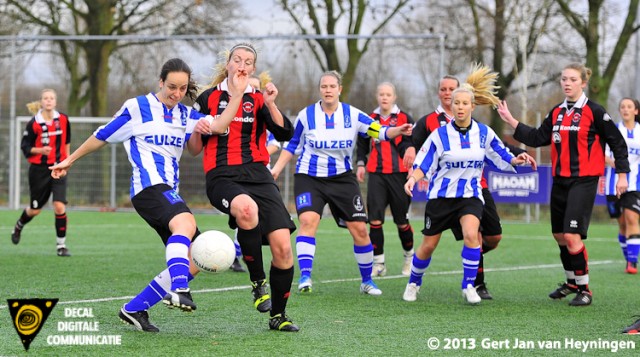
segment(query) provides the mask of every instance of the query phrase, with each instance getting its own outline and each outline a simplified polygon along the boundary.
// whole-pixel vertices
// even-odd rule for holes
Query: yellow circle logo
[[[41,309],[34,305],[30,305],[28,304],[21,307],[16,315],[15,320],[15,325],[19,333],[26,335],[30,335],[36,332],[42,321],[43,314]]]

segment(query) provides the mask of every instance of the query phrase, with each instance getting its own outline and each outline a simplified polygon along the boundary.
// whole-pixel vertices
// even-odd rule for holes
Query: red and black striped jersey
[[[243,96],[242,103],[230,124],[227,133],[221,135],[203,136],[204,152],[203,164],[205,173],[219,167],[244,165],[252,163],[268,164],[270,157],[266,149],[267,129],[271,132],[278,141],[285,141],[290,139],[293,134],[293,128],[287,117],[283,115],[284,119],[284,126],[282,127],[274,123],[269,111],[265,105],[262,93],[248,86]],[[226,80],[220,84],[203,92],[197,99],[194,107],[204,114],[211,114],[215,118],[225,110],[229,100]]]
[[[46,122],[40,111],[27,123],[21,142],[21,150],[30,163],[36,165],[44,165],[49,166],[58,163],[67,158],[68,154],[67,150],[67,146],[70,142],[71,138],[70,123],[67,115],[54,111],[53,120]],[[52,149],[48,155],[36,154],[31,153],[32,148],[40,148],[50,146]]]
[[[629,173],[629,166],[627,148],[625,141],[609,115],[602,106],[588,99],[583,92],[579,100],[572,107],[566,101],[554,107],[545,118],[540,127],[536,129],[520,122],[516,128],[514,135],[515,139],[529,146],[535,147],[551,145],[552,175],[560,177],[577,177],[600,176],[604,174],[605,162],[604,158],[605,144],[609,145],[614,155],[617,173]]]
[[[389,173],[408,172],[403,164],[402,159],[407,148],[412,146],[412,142],[410,137],[402,135],[388,141],[373,140],[368,136],[358,136],[357,153],[357,161],[359,165],[365,164],[368,173]],[[402,111],[395,105],[390,115],[386,118],[381,116],[378,108],[370,116],[375,120],[379,121],[381,125],[393,127],[407,123],[413,124],[413,120],[410,115]]]
[[[413,129],[412,136],[412,142],[417,151],[420,149],[430,134],[432,132],[438,128],[445,125],[450,122],[453,118],[447,115],[442,107],[440,105],[435,111],[420,118],[416,123]]]

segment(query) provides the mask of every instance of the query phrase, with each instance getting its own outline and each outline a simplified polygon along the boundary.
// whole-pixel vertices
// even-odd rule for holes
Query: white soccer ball
[[[191,243],[191,257],[193,262],[200,271],[213,273],[225,271],[232,265],[236,257],[236,252],[234,243],[228,235],[223,232],[214,230],[210,230],[202,233]]]

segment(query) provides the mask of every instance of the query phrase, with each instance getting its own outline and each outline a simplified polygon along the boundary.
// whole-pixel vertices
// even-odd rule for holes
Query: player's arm
[[[49,167],[52,177],[57,179],[65,176],[75,161],[101,148],[107,144],[107,142],[99,139],[96,136],[92,135],[79,147],[63,161],[55,165]]]
[[[271,169],[271,172],[274,178],[277,179],[284,168],[288,163],[296,152],[300,153],[304,142],[305,128],[303,123],[307,120],[301,120],[300,114],[296,119],[294,131],[290,141],[285,144],[276,162]]]
[[[366,136],[365,137],[358,135],[357,138],[357,147],[356,154],[357,152],[356,161],[356,167],[357,165],[356,174],[357,180],[360,182],[364,182],[365,171],[365,167],[367,163],[367,156],[370,152],[371,146],[370,137]]]
[[[282,150],[276,162],[271,170],[272,176],[273,174],[274,179],[277,179],[282,171],[286,166],[293,156],[293,153],[287,150]]]
[[[25,157],[28,158],[33,155],[44,154],[43,148],[38,148],[34,146],[37,136],[33,129],[34,120],[33,119],[28,122],[25,130],[22,137],[21,142],[21,149]]]

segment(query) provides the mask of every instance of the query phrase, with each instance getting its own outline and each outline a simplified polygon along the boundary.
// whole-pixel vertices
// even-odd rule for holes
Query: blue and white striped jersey
[[[323,112],[320,101],[300,111],[294,124],[294,133],[292,139],[284,145],[284,149],[298,156],[296,167],[296,173],[300,173],[315,177],[332,177],[352,170],[352,157],[358,134],[365,135],[375,121],[365,113],[346,103],[339,103],[337,110],[330,117]],[[378,135],[380,140],[387,140],[386,131],[387,127],[382,126]]]
[[[604,195],[616,195],[617,175],[615,171],[615,168],[605,164],[604,181]],[[605,150],[605,157],[613,158],[613,154],[610,149],[608,145],[606,145]]]
[[[131,181],[130,195],[133,197],[147,187],[164,183],[170,186],[177,191],[179,182],[179,162],[184,148],[199,119],[206,116],[193,109],[180,103],[170,110],[152,93],[144,96],[139,96],[126,101],[110,122],[96,129],[94,134],[97,139],[111,143],[123,143],[133,170]]]
[[[267,130],[266,133],[267,134],[266,145],[267,147],[272,146],[276,146],[279,148],[281,148],[281,144],[280,143],[271,132]]]
[[[267,147],[271,146],[275,146],[279,148],[279,149],[282,147],[281,144],[269,130],[267,130],[266,133],[267,134],[266,145]],[[268,169],[271,169],[271,164],[270,166],[271,161],[270,159],[270,162],[266,165]]]
[[[472,119],[472,123],[468,132],[464,135],[454,128],[453,121],[439,128],[430,135],[418,152],[414,164],[414,168],[420,168],[429,182],[427,199],[446,198],[464,198],[477,197],[483,201],[481,182],[482,173],[485,162],[501,170],[515,172],[515,168],[511,164],[514,155],[507,149],[491,128]]]
[[[628,191],[640,191],[640,124],[636,122],[634,127],[631,131],[625,127],[622,121],[616,124],[616,125],[625,140],[628,151],[628,158],[630,167],[630,171],[627,175],[628,185]],[[605,195],[616,195],[617,176],[614,168],[607,166],[605,168]],[[612,157],[611,151],[608,144],[605,149],[605,155]]]

